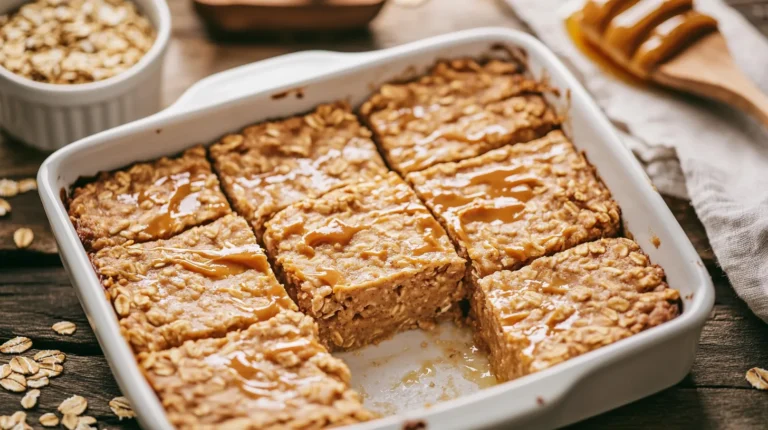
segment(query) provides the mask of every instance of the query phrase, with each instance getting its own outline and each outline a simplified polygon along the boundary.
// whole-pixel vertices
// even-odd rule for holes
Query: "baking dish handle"
[[[333,70],[368,61],[379,55],[381,51],[358,53],[344,53],[315,50],[284,55],[248,64],[211,75],[197,82],[181,95],[174,103],[161,113],[161,115],[176,114],[194,110],[252,94],[274,86],[275,80],[287,84],[327,73]]]

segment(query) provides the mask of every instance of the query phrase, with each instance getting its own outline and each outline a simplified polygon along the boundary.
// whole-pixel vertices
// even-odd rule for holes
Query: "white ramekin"
[[[155,113],[161,109],[161,86],[163,62],[169,39],[171,27],[170,13],[165,0],[133,0],[157,30],[156,42],[137,64],[124,72],[105,80],[86,84],[66,85],[42,83],[27,79],[0,67],[0,125],[10,136],[41,150],[51,151],[93,134]],[[7,13],[16,9],[26,1],[1,2],[0,12]]]

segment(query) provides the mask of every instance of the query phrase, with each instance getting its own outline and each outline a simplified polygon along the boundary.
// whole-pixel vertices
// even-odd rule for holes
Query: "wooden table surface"
[[[68,355],[63,374],[42,390],[39,406],[29,413],[29,423],[36,423],[40,413],[53,411],[62,400],[74,394],[84,395],[89,401],[89,414],[98,418],[100,428],[138,428],[133,420],[118,421],[108,409],[107,402],[120,393],[56,253],[56,248],[36,193],[28,193],[9,199],[14,208],[11,216],[0,219],[0,342],[15,336],[27,336],[33,340],[35,349],[59,349]],[[754,366],[768,367],[768,327],[753,315],[734,293],[726,277],[717,265],[702,227],[688,202],[668,197],[667,202],[693,242],[711,273],[716,287],[716,305],[704,329],[697,357],[691,373],[677,385],[655,395],[578,424],[575,428],[768,428],[768,393],[752,389],[744,379],[746,370]],[[169,0],[173,16],[173,37],[166,62],[163,100],[169,104],[194,82],[208,75],[239,65],[286,53],[309,49],[360,51],[386,47],[460,29],[485,26],[525,27],[501,1],[488,0],[434,0],[419,8],[411,9],[389,3],[369,30],[332,35],[289,35],[259,36],[237,39],[210,36],[195,15],[188,0]],[[0,178],[33,177],[45,155],[12,142],[0,142]],[[764,33],[768,35],[768,0],[728,0]],[[28,250],[16,251],[11,238],[13,230],[22,226],[31,227],[37,237]],[[20,410],[20,395],[0,390],[0,416]],[[75,321],[79,330],[71,337],[59,336],[49,328],[59,320]],[[7,362],[10,356],[0,356],[0,364]]]

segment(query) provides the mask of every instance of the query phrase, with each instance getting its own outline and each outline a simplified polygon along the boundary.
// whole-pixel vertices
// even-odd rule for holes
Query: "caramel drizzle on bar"
[[[222,278],[239,274],[252,269],[264,274],[269,273],[269,266],[266,256],[261,252],[259,245],[254,244],[237,247],[214,250],[185,249],[169,247],[158,247],[153,249],[163,252],[165,261],[180,265],[186,269],[211,278]],[[190,253],[203,258],[202,262],[188,257]]]

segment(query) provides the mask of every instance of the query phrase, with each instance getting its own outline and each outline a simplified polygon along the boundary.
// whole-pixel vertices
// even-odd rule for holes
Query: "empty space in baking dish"
[[[562,413],[548,417],[548,426],[561,425],[619,405],[674,384],[689,370],[700,329],[712,303],[711,283],[701,262],[686,236],[629,151],[623,147],[606,120],[580,86],[553,56],[528,36],[505,30],[480,30],[420,42],[376,53],[341,55],[339,69],[311,79],[280,83],[272,88],[187,112],[162,114],[88,138],[61,151],[47,161],[40,173],[43,199],[67,268],[92,324],[99,326],[97,333],[123,391],[137,406],[143,425],[167,428],[163,417],[141,416],[142,405],[155,412],[159,405],[144,380],[136,380],[139,373],[120,337],[115,317],[105,300],[101,287],[68,220],[55,217],[67,214],[58,195],[81,177],[172,154],[201,143],[210,144],[223,135],[259,121],[307,112],[319,104],[344,98],[358,107],[378,85],[423,74],[438,58],[478,57],[497,48],[521,45],[533,49],[513,51],[526,56],[530,74],[561,89],[559,96],[549,96],[551,104],[568,117],[563,127],[578,149],[584,151],[622,208],[623,222],[651,259],[665,269],[670,287],[680,290],[684,312],[676,320],[540,372],[476,393],[492,383],[482,374],[488,370],[483,356],[449,357],[455,349],[471,352],[471,330],[443,324],[434,332],[411,331],[362,350],[339,354],[351,367],[354,387],[362,392],[367,407],[386,414],[408,412],[399,417],[366,424],[366,428],[398,428],[404,419],[425,418],[431,425],[464,425],[530,419],[559,401]],[[633,380],[628,371],[631,365],[639,376],[648,371],[644,366],[668,362],[667,368],[658,368],[658,379],[626,388],[604,382],[621,375]],[[594,383],[606,389],[589,399],[575,398],[579,384],[592,391]],[[646,356],[654,359],[642,365],[634,362]]]

